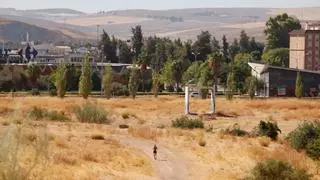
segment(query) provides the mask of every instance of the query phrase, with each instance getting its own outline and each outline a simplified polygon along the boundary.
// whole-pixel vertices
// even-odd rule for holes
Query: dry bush
[[[206,142],[204,138],[200,138],[202,139],[199,139],[198,144],[203,147],[206,146]]]
[[[9,126],[10,124],[10,122],[6,120],[2,121],[1,120],[1,125],[5,126]]]
[[[91,134],[91,139],[96,140],[105,140],[104,135],[100,134],[93,134],[92,136]]]
[[[109,118],[108,117],[108,112],[101,106],[96,103],[88,102],[87,102],[81,106],[77,106],[74,108],[74,112],[77,118],[80,122],[94,123],[101,124],[110,124],[111,122]]]
[[[135,137],[138,137],[150,140],[157,140],[158,137],[162,136],[162,132],[161,131],[152,129],[148,127],[134,128],[132,128],[132,127],[128,129],[129,134]]]
[[[30,178],[31,175],[36,167],[44,168],[48,157],[48,150],[49,142],[47,134],[45,129],[43,128],[38,131],[33,130],[34,134],[27,132],[25,127],[21,126],[11,125],[0,136],[0,170],[1,178],[7,180],[26,179]]]
[[[91,162],[99,162],[98,156],[95,154],[91,152],[86,152],[84,153],[82,159],[83,157],[83,160]]]
[[[270,145],[271,141],[272,140],[268,137],[262,136],[264,137],[259,138],[259,144],[264,147],[268,147]]]

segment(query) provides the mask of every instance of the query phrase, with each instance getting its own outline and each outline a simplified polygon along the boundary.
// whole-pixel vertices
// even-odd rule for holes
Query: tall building
[[[309,24],[307,23],[304,28],[304,29],[299,30],[295,30],[290,33],[290,60],[289,67],[291,68],[304,69],[311,70],[320,71],[320,23],[314,24]]]

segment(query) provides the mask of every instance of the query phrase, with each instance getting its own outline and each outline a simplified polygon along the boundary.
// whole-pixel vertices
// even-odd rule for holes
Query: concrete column
[[[215,86],[214,84],[212,91],[211,89],[211,93],[210,100],[211,104],[210,111],[211,109],[210,113],[214,114],[215,112]]]
[[[190,99],[189,92],[189,87],[187,86],[185,86],[185,115],[188,115],[189,113],[189,97]]]

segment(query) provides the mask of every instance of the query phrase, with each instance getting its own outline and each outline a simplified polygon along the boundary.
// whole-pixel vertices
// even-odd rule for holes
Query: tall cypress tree
[[[112,75],[112,67],[110,66],[105,66],[104,71],[104,73],[102,81],[103,88],[104,90],[104,94],[107,99],[109,99],[111,97],[112,81],[113,76]]]
[[[79,94],[85,99],[87,99],[91,92],[92,88],[92,86],[91,69],[89,61],[89,57],[87,54],[84,59],[83,65],[82,66],[82,70],[80,78],[79,87]]]
[[[128,87],[133,99],[135,99],[137,91],[138,91],[139,85],[139,69],[137,68],[132,68],[131,71]]]
[[[134,52],[133,52],[135,56],[136,60],[140,54],[142,50],[143,42],[143,36],[142,32],[141,25],[137,25],[136,27],[132,28],[131,33],[132,31],[133,36],[132,37],[132,47]]]
[[[223,44],[222,51],[223,57],[222,57],[225,62],[229,63],[230,61],[229,54],[229,50],[228,52],[229,48],[229,42],[228,44],[227,39],[225,35],[223,35],[222,42],[223,40]]]
[[[58,97],[62,98],[64,97],[66,93],[67,79],[67,69],[65,65],[59,65],[58,68],[55,73],[55,81],[54,83],[57,90],[57,93]]]
[[[226,97],[228,100],[232,100],[233,98],[233,93],[236,89],[235,74],[232,72],[228,74],[227,83],[227,88]]]

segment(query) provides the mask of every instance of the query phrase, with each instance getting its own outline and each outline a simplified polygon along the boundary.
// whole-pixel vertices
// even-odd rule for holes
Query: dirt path
[[[156,169],[157,173],[159,179],[168,180],[185,180],[190,179],[190,176],[188,175],[188,171],[186,163],[184,159],[180,157],[179,153],[169,149],[162,145],[157,145],[159,149],[158,150],[158,160],[154,160],[152,150],[153,150],[154,142],[148,140],[130,137],[118,136],[114,136],[113,138],[119,140],[122,144],[126,144],[136,148],[142,151],[149,157]]]

